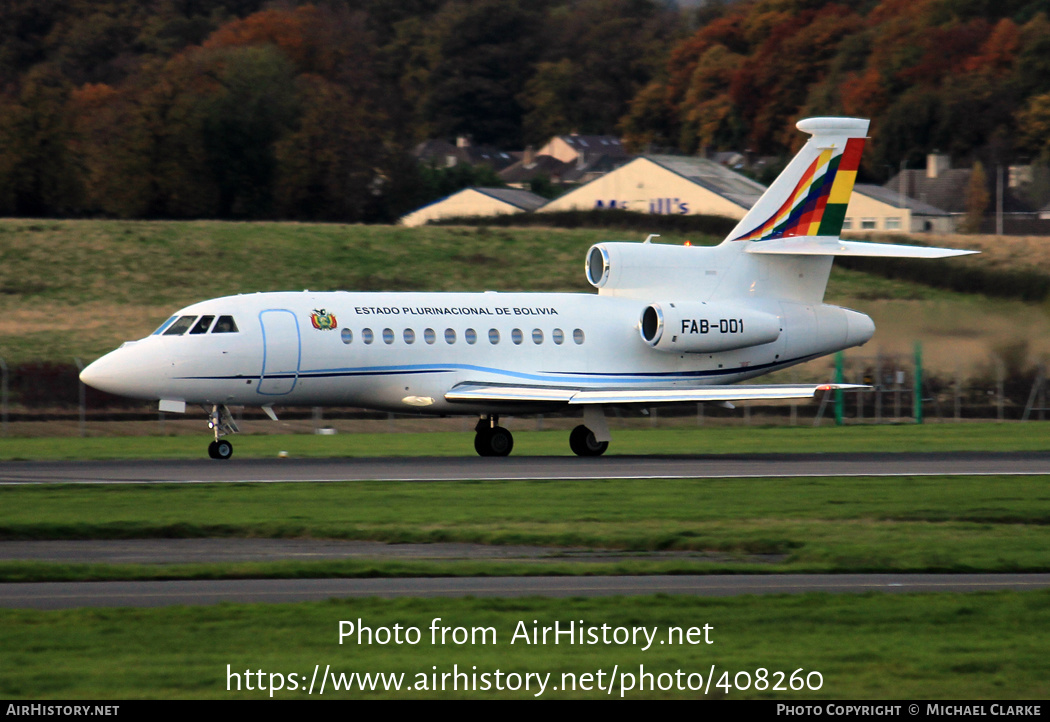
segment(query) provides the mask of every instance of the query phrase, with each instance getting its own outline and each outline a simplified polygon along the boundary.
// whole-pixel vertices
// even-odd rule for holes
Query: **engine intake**
[[[642,311],[639,328],[642,340],[656,350],[672,353],[712,353],[756,346],[776,341],[782,331],[780,319],[774,315],[726,304],[712,304],[700,302],[662,302],[650,304]]]

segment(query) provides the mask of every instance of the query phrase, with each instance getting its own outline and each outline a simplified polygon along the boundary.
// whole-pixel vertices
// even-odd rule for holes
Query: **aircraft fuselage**
[[[182,325],[191,327],[199,319],[233,317],[237,332],[208,331],[173,333],[170,324],[143,340],[128,343],[94,363],[84,381],[100,389],[135,398],[233,405],[333,405],[440,414],[493,411],[493,405],[446,401],[443,395],[459,382],[600,388],[607,386],[640,388],[735,383],[867,341],[875,329],[867,315],[829,305],[750,299],[747,310],[779,321],[771,342],[709,353],[660,351],[647,344],[640,334],[641,317],[648,301],[586,294],[542,293],[413,293],[273,292],[224,297],[194,304],[179,311],[172,320],[192,317]],[[703,344],[709,338],[713,347],[745,343],[753,320],[729,306],[676,317],[666,333]]]

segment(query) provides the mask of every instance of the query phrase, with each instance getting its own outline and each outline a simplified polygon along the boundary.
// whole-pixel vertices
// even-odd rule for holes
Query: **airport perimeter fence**
[[[846,392],[827,392],[795,402],[742,402],[729,409],[726,405],[687,403],[655,407],[627,406],[608,409],[607,415],[613,428],[735,424],[780,425],[885,424],[924,422],[947,423],[980,420],[1016,421],[1043,420],[1050,416],[1047,400],[1047,364],[1026,366],[1015,358],[996,359],[986,372],[965,377],[921,372],[921,393],[915,394],[915,363],[900,356],[852,356],[844,357],[841,381],[869,386],[870,390]],[[207,415],[203,408],[189,406],[185,415],[159,412],[156,404],[122,398],[98,391],[79,383],[79,371],[85,364],[28,363],[9,367],[0,357],[0,436],[94,435],[198,433]],[[334,433],[339,427],[397,431],[471,428],[471,419],[449,421],[417,414],[394,414],[354,408],[279,407],[282,433]],[[578,412],[522,417],[518,428],[556,428],[577,423]],[[259,432],[274,431],[261,409],[234,407],[238,422],[259,422]],[[835,381],[835,373],[829,369],[823,378],[804,378],[796,371],[782,372],[770,382],[789,383],[818,383]]]

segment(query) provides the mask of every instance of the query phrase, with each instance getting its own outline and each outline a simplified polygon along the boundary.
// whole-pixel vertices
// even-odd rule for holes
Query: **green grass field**
[[[840,452],[1041,451],[1050,449],[1050,422],[1004,423],[946,423],[832,426],[696,426],[693,420],[682,420],[682,427],[650,429],[612,427],[613,439],[608,454],[669,454],[816,453]],[[472,431],[411,433],[347,433],[328,436],[308,434],[246,434],[233,437],[236,458],[275,458],[284,450],[293,458],[306,457],[344,458],[387,456],[474,456]],[[203,458],[208,439],[202,420],[200,435],[71,438],[67,437],[21,438],[0,438],[0,461],[23,460],[159,459]],[[571,455],[565,430],[530,431],[531,420],[508,420],[515,437],[514,456]]]
[[[274,699],[306,699],[315,668],[349,678],[353,672],[403,674],[402,691],[334,691],[330,677],[323,697],[318,676],[312,698],[475,698],[536,698],[535,677],[529,690],[481,690],[483,675],[495,686],[495,674],[550,674],[542,699],[593,698],[779,699],[803,702],[819,699],[1045,699],[1049,692],[1045,629],[1050,625],[1050,593],[1033,592],[962,595],[809,595],[712,599],[668,596],[569,600],[431,599],[393,600],[365,599],[289,605],[226,605],[148,610],[0,611],[0,698],[73,699],[270,698],[269,687],[283,684]],[[611,628],[645,626],[657,635],[647,651],[639,644],[528,644],[520,637],[512,643],[517,626],[551,626],[555,621]],[[420,633],[418,644],[357,644],[353,635],[339,645],[340,621],[371,627],[415,627]],[[438,617],[440,627],[489,628],[487,643],[431,643],[430,623]],[[668,627],[711,627],[692,644],[666,644]],[[679,684],[687,689],[638,690],[641,672],[652,674],[651,686]],[[818,689],[790,690],[790,676],[796,672]],[[455,692],[449,675],[455,667],[466,674]],[[579,689],[582,674],[591,674],[591,691]],[[478,691],[462,690],[476,672]],[[766,678],[766,690],[754,689],[760,676]],[[247,671],[252,672],[252,691],[247,690]],[[603,689],[593,689],[602,671]],[[700,688],[712,677],[707,695]]]
[[[431,574],[642,573],[920,571],[1047,571],[1050,567],[1050,498],[1044,477],[872,477],[868,478],[555,481],[359,482],[310,484],[81,485],[0,487],[0,539],[109,539],[210,537],[299,537],[376,540],[395,543],[462,542],[635,550],[692,550],[719,554],[713,560],[631,560],[606,563],[537,565],[491,561],[451,562],[431,567]],[[377,561],[210,565],[175,568],[80,566],[10,562],[0,566],[5,580],[273,576],[380,576],[425,574],[421,565]]]

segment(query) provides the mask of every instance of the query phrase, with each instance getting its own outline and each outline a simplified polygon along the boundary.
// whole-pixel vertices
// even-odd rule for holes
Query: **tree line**
[[[314,0],[8,0],[0,6],[0,215],[67,217],[286,219],[385,222],[475,178],[473,173],[419,167],[409,153],[424,138],[470,135],[474,142],[514,150],[568,132],[623,135],[634,150],[748,149],[758,154],[787,154],[800,142],[792,123],[807,115],[844,114],[873,118],[873,140],[863,173],[875,180],[935,149],[992,163],[1020,158],[1050,160],[1050,25],[1041,0],[877,0],[846,4],[815,0],[712,1],[690,10],[655,0]]]

